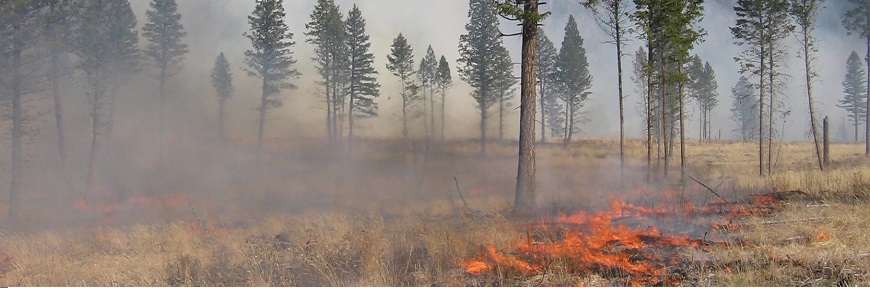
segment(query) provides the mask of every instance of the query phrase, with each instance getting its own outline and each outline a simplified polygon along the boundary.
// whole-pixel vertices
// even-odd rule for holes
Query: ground
[[[0,234],[0,286],[324,286],[552,286],[575,285],[604,286],[642,285],[693,286],[801,286],[870,285],[870,200],[870,164],[859,144],[833,144],[830,169],[823,172],[814,167],[811,143],[782,143],[777,150],[773,176],[757,177],[756,145],[741,142],[687,143],[687,174],[696,180],[680,181],[678,157],[672,158],[669,178],[646,182],[645,148],[640,140],[628,140],[625,184],[619,184],[618,139],[589,139],[568,146],[546,144],[538,147],[538,217],[518,218],[511,214],[516,163],[516,143],[493,143],[485,158],[478,157],[474,141],[433,142],[428,145],[423,141],[365,140],[336,157],[320,142],[285,144],[272,142],[258,170],[245,145],[191,150],[189,158],[176,159],[172,173],[156,174],[134,165],[118,167],[96,194],[84,199],[74,195],[47,203],[51,192],[27,196],[23,217],[30,226]]]

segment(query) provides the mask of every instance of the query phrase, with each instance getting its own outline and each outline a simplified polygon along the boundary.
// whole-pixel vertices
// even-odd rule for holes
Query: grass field
[[[239,153],[224,153],[201,147],[173,160],[173,170],[158,177],[154,170],[116,165],[112,179],[86,201],[73,196],[59,197],[48,192],[26,198],[23,218],[30,228],[0,234],[0,286],[553,286],[574,285],[607,286],[639,285],[698,286],[870,286],[870,161],[864,157],[862,144],[833,144],[829,171],[815,169],[810,143],[783,143],[776,154],[774,175],[758,177],[756,145],[736,142],[688,143],[686,172],[715,193],[693,181],[679,182],[678,156],[672,160],[668,179],[646,183],[645,148],[640,140],[627,141],[625,184],[621,186],[617,139],[588,139],[564,147],[554,144],[538,146],[537,172],[539,218],[518,218],[510,215],[516,171],[516,148],[510,143],[492,143],[485,158],[478,157],[476,141],[433,143],[425,154],[422,141],[413,145],[400,141],[363,141],[341,157],[329,154],[322,143],[271,144],[259,169],[243,143],[229,148]],[[752,203],[753,194],[775,197],[775,204]],[[573,238],[587,244],[569,244]]]

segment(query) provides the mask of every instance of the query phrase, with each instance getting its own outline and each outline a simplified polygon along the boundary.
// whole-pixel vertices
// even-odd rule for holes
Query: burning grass
[[[541,216],[517,219],[509,214],[514,167],[511,145],[495,144],[490,159],[475,158],[474,143],[431,147],[436,158],[414,157],[369,143],[356,147],[365,158],[339,163],[315,153],[270,152],[264,175],[235,174],[221,185],[183,187],[170,183],[156,194],[106,192],[83,201],[69,200],[69,209],[80,215],[75,221],[90,221],[88,225],[0,234],[0,285],[15,286],[475,286],[658,286],[800,286],[869,285],[870,259],[870,202],[870,171],[866,162],[851,158],[854,146],[834,151],[835,169],[824,172],[807,172],[809,158],[782,159],[778,174],[763,179],[752,175],[751,147],[729,142],[690,147],[690,173],[714,189],[719,196],[692,182],[669,186],[621,187],[613,179],[616,155],[611,140],[592,140],[568,149],[544,146],[538,153]],[[628,155],[642,156],[640,142],[630,142]],[[796,144],[784,148],[800,156],[810,145]],[[468,207],[458,198],[452,176],[456,176]],[[630,169],[628,179],[643,179],[643,170]],[[192,169],[178,178],[202,179]],[[643,163],[628,161],[629,167],[641,167]],[[50,219],[32,213],[33,219]]]

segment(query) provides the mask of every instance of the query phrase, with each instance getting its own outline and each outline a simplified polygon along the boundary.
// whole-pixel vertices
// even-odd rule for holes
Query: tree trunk
[[[481,103],[480,108],[481,117],[480,120],[480,157],[484,157],[486,153],[486,144],[485,146],[486,138],[486,121],[487,113],[486,106]],[[484,95],[481,95],[482,99],[486,99]]]
[[[684,105],[684,91],[683,82],[682,80],[678,83],[679,111],[680,137],[680,179],[684,181],[685,175],[685,144]],[[679,63],[678,69],[678,73],[682,74],[682,69],[683,63]]]
[[[532,213],[536,208],[535,176],[535,113],[535,107],[536,93],[535,88],[537,57],[537,22],[524,18],[523,23],[521,77],[520,121],[518,167],[515,200],[515,213],[528,215]],[[524,10],[527,15],[534,15],[538,13],[537,0],[526,0]]]
[[[673,125],[668,125],[667,108],[667,101],[665,68],[665,64],[663,52],[663,49],[659,49],[660,57],[659,70],[660,68],[661,85],[660,83],[662,113],[660,116],[662,124],[661,129],[661,139],[665,142],[663,146],[664,150],[663,161],[664,161],[663,174],[666,179],[668,175],[670,150],[669,149],[669,141],[671,137],[667,132],[667,127]]]
[[[402,83],[401,83],[402,111],[402,118],[403,128],[402,132],[403,138],[407,138],[408,132],[407,123],[408,117],[407,113],[408,113],[407,109],[409,104],[407,101],[407,98],[405,94],[406,93],[405,80],[406,77],[400,77]]]
[[[652,81],[652,75],[651,64],[653,59],[652,44],[651,36],[648,36],[647,43],[648,50],[647,57],[647,65],[644,72],[645,73],[647,90],[646,92],[647,102],[647,141],[647,182],[651,184],[652,178],[652,156],[653,134],[654,127],[653,118],[653,104]]]
[[[774,120],[774,111],[775,113],[774,104],[774,85],[775,87],[774,77],[775,73],[773,57],[775,52],[773,42],[771,41],[768,53],[769,57],[769,62],[770,68],[768,73],[769,77],[768,87],[769,89],[769,110],[768,143],[767,157],[768,175],[772,175],[773,150],[772,148],[773,142]]]
[[[812,77],[810,64],[810,42],[809,31],[807,31],[808,27],[802,28],[804,60],[806,79],[808,103],[813,140],[814,140],[814,146],[820,171],[825,169],[820,144],[818,133],[816,118],[815,119],[814,103],[812,95]]]
[[[867,95],[865,115],[865,156],[870,156],[870,35],[866,36],[867,44],[867,54],[865,60],[867,64]],[[856,121],[857,124],[857,118]]]
[[[333,107],[331,93],[330,84],[330,77],[328,73],[324,82],[324,90],[326,102],[327,110],[327,117],[326,121],[328,138],[328,143],[331,148],[334,144],[334,134],[333,125],[334,127],[333,118]]]
[[[225,124],[225,105],[226,101],[225,97],[222,96],[219,101],[219,135],[221,140],[225,140],[225,129],[226,131]]]
[[[352,151],[353,145],[354,118],[353,113],[355,106],[355,101],[356,93],[352,83],[350,89],[348,108],[349,106],[348,117],[348,127],[349,131],[348,136],[348,151]]]
[[[441,88],[441,95],[442,99],[441,104],[441,140],[444,141],[445,139],[445,134],[444,136],[445,128],[445,118],[446,94],[446,87]]]
[[[434,138],[435,132],[435,118],[434,113],[435,109],[434,108],[435,104],[434,97],[434,89],[431,85],[429,91],[430,98],[430,106],[429,104],[430,110],[430,138]]]
[[[163,167],[165,151],[165,124],[166,120],[165,105],[165,92],[166,72],[166,68],[167,64],[164,60],[161,64],[161,69],[159,77],[160,117],[160,127],[159,162],[159,167]]]
[[[101,97],[102,89],[100,86],[101,71],[95,71],[95,79],[93,95],[91,101],[90,113],[91,115],[91,139],[89,157],[88,174],[86,182],[86,190],[83,199],[87,201],[88,194],[91,193],[96,180],[97,151],[98,149],[98,140],[99,118],[98,103]]]
[[[759,164],[759,175],[764,177],[764,161],[763,163],[764,157],[763,149],[764,145],[764,118],[764,89],[765,53],[764,44],[760,42],[759,49],[761,55],[760,59],[759,90],[759,140],[758,156]]]
[[[259,114],[258,139],[256,149],[256,162],[259,167],[261,156],[262,145],[264,133],[265,116],[267,107],[268,88],[268,75],[262,75],[263,77],[262,85],[261,89],[262,89],[261,103],[259,109]],[[264,71],[268,71],[265,68]]]
[[[60,83],[61,73],[59,59],[59,53],[56,49],[52,53],[51,63],[52,69],[51,75],[52,81],[53,94],[56,130],[56,136],[59,152],[61,173],[65,176],[65,161],[66,157],[64,139],[62,109],[62,105],[60,91],[61,90]]]
[[[624,104],[623,89],[622,66],[622,52],[621,45],[622,43],[620,21],[615,21],[615,38],[617,49],[618,88],[619,106],[620,142],[620,185],[624,184],[625,173],[624,168],[625,164],[624,149],[625,140],[624,117]],[[614,4],[615,10],[617,15],[614,15],[617,20],[620,16],[618,11],[619,3],[615,1]]]
[[[17,225],[20,205],[20,186],[22,155],[21,147],[22,137],[22,109],[21,105],[22,91],[22,70],[22,61],[21,56],[23,48],[19,33],[22,33],[19,26],[13,24],[13,28],[12,67],[12,144],[10,190],[8,208],[8,220],[11,226]]]
[[[570,96],[566,96],[565,107],[566,107],[565,116],[564,130],[563,133],[564,133],[563,138],[563,148],[567,147],[568,143],[570,140],[570,123],[571,121],[570,112],[572,108],[571,105]]]
[[[546,118],[544,106],[545,89],[545,85],[543,80],[540,83],[540,98],[541,132],[541,139],[539,143],[544,144],[546,140]]]

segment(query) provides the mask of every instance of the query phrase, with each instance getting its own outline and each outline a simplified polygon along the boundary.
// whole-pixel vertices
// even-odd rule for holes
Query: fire
[[[150,196],[142,196],[126,198],[122,200],[116,200],[90,201],[84,198],[80,198],[73,203],[74,208],[81,211],[91,211],[100,215],[100,222],[103,226],[115,223],[118,215],[123,211],[157,209],[175,209],[182,208],[184,204],[188,203],[189,197],[185,192],[178,194],[169,194]],[[102,197],[111,199],[114,197]]]
[[[610,275],[616,277],[626,277],[628,285],[662,285],[675,286],[680,284],[680,277],[672,275],[668,269],[678,263],[692,263],[682,257],[681,249],[687,247],[708,247],[727,244],[699,239],[692,239],[687,235],[669,235],[653,225],[631,227],[620,222],[625,221],[633,223],[658,223],[648,219],[678,216],[682,218],[705,217],[713,219],[727,219],[740,216],[771,212],[782,206],[775,197],[767,195],[752,196],[750,201],[735,203],[716,203],[703,205],[683,204],[676,208],[638,206],[621,200],[611,200],[610,209],[593,213],[581,211],[571,214],[562,214],[549,219],[543,219],[541,223],[530,225],[536,228],[551,231],[549,239],[527,239],[518,243],[512,249],[500,249],[490,244],[484,246],[475,256],[459,263],[469,274],[481,276],[497,271],[518,273],[527,276],[543,274],[554,263],[561,263],[563,271],[572,273]],[[716,223],[709,228],[715,228],[722,224]]]

